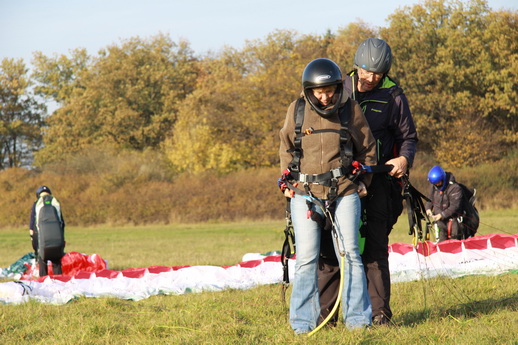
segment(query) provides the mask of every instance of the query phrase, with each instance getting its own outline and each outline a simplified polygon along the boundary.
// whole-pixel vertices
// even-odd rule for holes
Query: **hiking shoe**
[[[389,326],[390,324],[390,319],[388,319],[384,314],[380,314],[375,316],[374,315],[372,322],[373,326]]]

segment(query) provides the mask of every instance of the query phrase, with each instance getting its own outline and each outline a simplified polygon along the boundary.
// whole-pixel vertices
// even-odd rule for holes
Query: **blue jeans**
[[[296,259],[292,294],[290,304],[290,323],[296,333],[306,333],[316,328],[320,312],[319,294],[318,290],[317,277],[318,260],[320,251],[321,227],[317,222],[307,218],[308,207],[304,196],[296,195],[291,201],[291,214],[295,232],[296,248]],[[365,327],[371,324],[372,310],[367,288],[367,284],[358,244],[358,233],[360,218],[360,201],[358,195],[355,193],[337,198],[334,220],[341,248],[345,250],[345,262],[343,282],[342,307],[345,325],[350,329]],[[312,212],[317,212],[323,216],[323,212],[319,207],[312,203]],[[335,252],[340,252],[334,239]],[[338,260],[341,266],[340,254],[337,254]]]

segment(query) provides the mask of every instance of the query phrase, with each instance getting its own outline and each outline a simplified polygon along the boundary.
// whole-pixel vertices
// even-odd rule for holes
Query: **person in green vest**
[[[416,129],[407,99],[398,84],[388,74],[392,64],[392,52],[390,46],[383,40],[376,38],[368,38],[359,45],[354,58],[354,70],[345,77],[344,86],[346,93],[360,104],[377,144],[377,165],[393,165],[390,173],[376,173],[373,177],[366,197],[362,198],[362,217],[364,224],[362,231],[365,235],[365,245],[362,257],[367,279],[369,295],[372,303],[373,325],[388,325],[392,316],[390,304],[390,276],[388,258],[389,235],[403,209],[401,185],[399,179],[406,174],[413,163],[418,139]],[[321,319],[325,319],[336,301],[339,272],[331,240],[323,238],[318,275],[321,307]]]

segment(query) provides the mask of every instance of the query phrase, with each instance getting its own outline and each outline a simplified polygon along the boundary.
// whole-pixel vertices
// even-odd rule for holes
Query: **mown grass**
[[[393,284],[392,305],[394,310],[393,327],[351,332],[341,325],[334,328],[325,328],[311,338],[293,335],[287,319],[287,306],[281,299],[281,285],[269,285],[243,291],[239,290],[170,296],[156,296],[140,301],[129,301],[107,298],[80,298],[62,306],[43,305],[33,302],[21,305],[0,305],[0,343],[7,344],[417,344],[516,344],[518,324],[518,275],[513,273],[496,276],[470,276],[454,279],[446,277],[420,281]],[[77,251],[89,254],[98,253],[109,262],[110,268],[117,269],[155,265],[231,265],[240,261],[246,252],[264,252],[279,249],[283,239],[283,221],[266,222],[220,223],[211,224],[125,227],[68,228],[67,233],[67,251]],[[0,267],[5,267],[32,249],[26,231],[21,229],[0,229]],[[518,233],[518,212],[510,210],[483,212],[480,233]],[[403,215],[392,234],[391,242],[410,242]]]

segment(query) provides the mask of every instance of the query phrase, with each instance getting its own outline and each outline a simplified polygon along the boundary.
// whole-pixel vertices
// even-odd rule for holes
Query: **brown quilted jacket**
[[[304,136],[301,144],[303,155],[300,161],[300,172],[306,174],[322,174],[341,166],[339,141],[341,136],[336,132],[322,132]],[[349,103],[346,103],[349,98],[345,92],[341,100],[341,106],[353,106],[352,115],[349,124],[349,129],[354,146],[354,159],[365,165],[376,165],[376,144],[362,111],[357,102],[351,99]],[[295,122],[294,115],[296,100],[289,106],[284,124],[280,132],[280,166],[282,171],[287,168],[292,159],[292,154],[287,152],[294,147],[295,131]],[[305,105],[304,121],[302,131],[310,128],[314,130],[325,129],[332,129],[339,130],[341,126],[339,115],[339,110],[328,117],[323,117],[312,109],[310,103],[306,100]],[[352,194],[357,191],[357,185],[345,177],[339,177],[337,196]],[[329,187],[310,183],[310,189],[314,196],[326,200]],[[359,180],[363,181],[368,186],[372,177],[370,173],[361,176]]]

